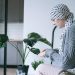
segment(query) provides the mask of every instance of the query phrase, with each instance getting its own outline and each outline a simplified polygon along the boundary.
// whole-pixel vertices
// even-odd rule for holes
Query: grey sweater
[[[57,54],[59,53],[54,53],[52,56],[54,60],[52,63],[54,64],[52,65],[55,65],[59,67],[60,67],[65,70],[75,68],[75,22],[70,26],[72,27],[68,28],[63,39],[62,47],[63,51],[63,55]],[[51,55],[48,53],[50,53],[48,49],[46,52],[46,56]]]

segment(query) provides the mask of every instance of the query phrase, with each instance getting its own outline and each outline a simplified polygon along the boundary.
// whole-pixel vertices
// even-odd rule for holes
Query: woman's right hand
[[[57,49],[43,49],[45,50],[41,50],[39,54],[37,55],[43,57],[46,55],[46,56],[50,56],[54,53],[59,53],[59,50]]]
[[[46,51],[46,49],[43,50],[42,49],[38,55],[39,56],[43,57],[45,55]]]

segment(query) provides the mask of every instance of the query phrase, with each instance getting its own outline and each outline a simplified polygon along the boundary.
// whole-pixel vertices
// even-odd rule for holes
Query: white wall
[[[8,23],[8,31],[7,31],[9,39],[13,39],[22,40],[23,38],[23,23],[18,23],[20,22],[16,23]]]
[[[27,34],[31,32],[36,32],[40,34],[44,37],[46,37],[50,42],[51,40],[51,34],[53,27],[50,23],[49,14],[49,10],[50,12],[51,8],[57,4],[62,3],[66,4],[71,10],[75,15],[75,7],[74,9],[75,5],[75,0],[25,0],[24,3],[24,32],[23,36],[26,37]],[[55,43],[54,47],[58,48],[59,46],[59,41],[60,41],[58,37],[59,35],[60,37],[60,34],[62,30],[61,30],[58,28],[56,32],[55,39],[56,37],[55,42]],[[38,48],[40,46],[41,49],[46,48],[48,47],[41,44],[38,44]],[[29,56],[28,59],[32,59],[30,58],[34,59],[34,56]],[[26,62],[29,64],[28,62],[32,62],[29,60]],[[32,73],[32,69],[30,72]]]

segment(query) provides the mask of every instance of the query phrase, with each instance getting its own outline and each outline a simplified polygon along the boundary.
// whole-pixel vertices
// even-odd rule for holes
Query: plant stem
[[[25,63],[26,57],[25,59],[26,55],[27,44],[26,43],[25,50],[24,55],[23,53],[24,58],[23,65]]]
[[[9,41],[8,42],[15,48],[16,48],[20,55],[22,59],[23,62],[24,60],[24,59],[19,49],[19,48],[14,45]]]
[[[25,57],[25,59],[26,59],[30,51],[29,49],[29,51]],[[24,62],[25,64],[25,61]]]

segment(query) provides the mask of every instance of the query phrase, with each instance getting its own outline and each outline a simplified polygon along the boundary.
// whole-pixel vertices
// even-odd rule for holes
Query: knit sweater
[[[53,63],[53,65],[58,66],[65,70],[75,68],[75,22],[73,22],[73,24],[69,27],[65,33],[64,37],[63,38],[62,47],[63,55],[61,55],[57,53],[54,53],[51,57],[55,60],[51,63]],[[50,52],[49,51],[51,50],[47,50],[46,52],[46,56],[51,55],[49,54]]]
[[[62,66],[63,69],[70,69],[75,67],[75,21],[71,26],[66,32],[64,37],[62,45],[63,53]]]

